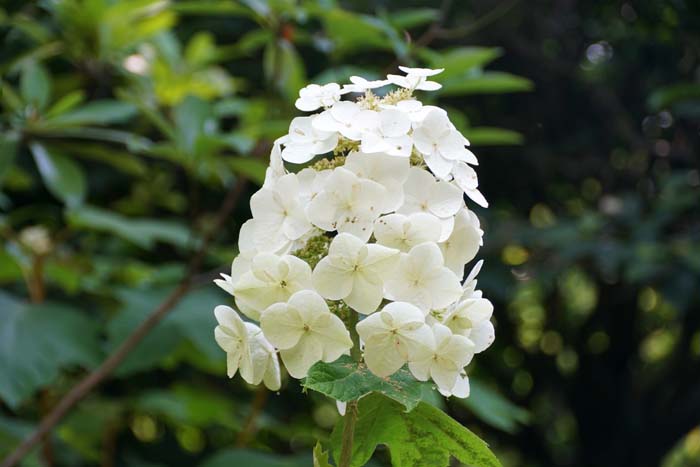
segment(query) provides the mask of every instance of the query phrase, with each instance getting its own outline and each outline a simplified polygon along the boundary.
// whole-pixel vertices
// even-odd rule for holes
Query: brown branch
[[[245,189],[246,181],[240,178],[237,184],[229,191],[219,210],[216,223],[205,235],[200,247],[191,260],[185,277],[175,289],[127,338],[102,364],[72,388],[40,422],[36,430],[17,447],[3,462],[0,467],[14,467],[39,443],[43,440],[73,407],[113,372],[129,354],[143,339],[183,297],[192,288],[193,278],[200,268],[210,244],[215,235],[223,225]]]

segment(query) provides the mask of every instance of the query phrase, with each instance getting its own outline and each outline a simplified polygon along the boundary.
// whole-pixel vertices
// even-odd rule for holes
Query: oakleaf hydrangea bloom
[[[222,305],[216,308],[215,342],[225,351],[229,378],[239,373],[248,384],[264,384],[273,391],[280,387],[282,370],[295,379],[305,378],[317,362],[333,363],[345,354],[379,377],[389,378],[402,368],[419,381],[431,380],[443,396],[468,397],[470,362],[494,342],[493,306],[476,287],[480,261],[464,279],[465,269],[477,256],[484,234],[475,210],[489,206],[479,188],[476,156],[468,149],[469,143],[442,108],[421,103],[418,92],[439,90],[439,70],[399,67],[403,74],[392,74],[378,81],[352,76],[349,83],[312,84],[301,89],[295,107],[306,113],[291,120],[288,132],[274,142],[264,184],[250,199],[252,218],[240,228],[238,252],[230,271],[214,282],[233,297],[236,309]]]

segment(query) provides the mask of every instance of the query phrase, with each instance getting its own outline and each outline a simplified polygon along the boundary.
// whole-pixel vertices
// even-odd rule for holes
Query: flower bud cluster
[[[223,305],[216,308],[216,340],[227,354],[228,373],[231,378],[238,370],[249,384],[263,383],[273,390],[280,388],[279,357],[292,378],[304,378],[314,362],[332,362],[354,349],[371,372],[381,377],[390,376],[405,365],[418,381],[432,379],[442,394],[467,397],[469,390],[465,369],[475,354],[484,351],[494,340],[491,303],[475,288],[480,262],[463,282],[465,267],[475,257],[483,241],[478,217],[468,208],[464,198],[486,208],[473,166],[479,164],[466,139],[451,123],[445,110],[421,103],[414,95],[414,90],[433,91],[442,86],[431,79],[443,70],[400,67],[405,75],[388,75],[386,80],[371,81],[352,76],[350,84],[309,85],[301,90],[295,107],[314,114],[293,118],[287,134],[275,142],[263,187],[249,200],[253,217],[242,226],[239,238],[239,255],[234,259],[230,273],[215,282],[234,297],[239,312]],[[382,95],[372,90],[394,84],[398,88]],[[349,93],[361,93],[356,100],[342,99]],[[299,171],[284,163],[309,165]]]

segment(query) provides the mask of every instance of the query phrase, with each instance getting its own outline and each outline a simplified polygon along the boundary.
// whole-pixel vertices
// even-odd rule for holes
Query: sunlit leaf
[[[332,467],[329,461],[329,452],[324,450],[320,442],[317,442],[313,450],[313,467]]]

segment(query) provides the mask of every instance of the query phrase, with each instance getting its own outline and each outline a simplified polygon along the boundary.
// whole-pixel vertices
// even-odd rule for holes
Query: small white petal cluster
[[[275,141],[264,185],[250,200],[252,218],[241,227],[238,255],[233,262],[230,275],[224,274],[216,283],[233,297],[241,315],[228,306],[217,306],[215,338],[226,354],[230,378],[238,371],[249,384],[263,383],[274,391],[280,387],[280,358],[290,376],[303,379],[315,362],[332,362],[353,349],[372,373],[385,378],[406,366],[418,381],[432,380],[443,395],[467,398],[470,389],[465,369],[475,355],[489,347],[495,336],[491,318],[493,307],[475,287],[481,261],[464,280],[465,266],[477,256],[483,235],[478,218],[467,203],[489,206],[478,188],[475,156],[467,147],[470,143],[451,123],[445,109],[420,103],[413,92],[438,90],[442,85],[431,79],[443,70],[400,67],[404,75],[388,75],[386,79],[373,81],[353,76],[348,84],[310,85],[301,90],[296,108],[313,114],[293,118],[288,134]],[[398,87],[380,96],[372,90],[391,85]],[[342,97],[353,93],[362,94],[353,100]]]

